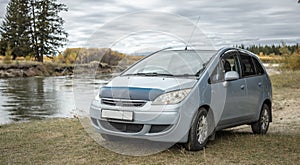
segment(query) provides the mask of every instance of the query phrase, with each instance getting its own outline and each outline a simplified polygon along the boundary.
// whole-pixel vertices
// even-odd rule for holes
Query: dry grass
[[[5,125],[0,126],[0,164],[298,164],[300,157],[300,135],[298,130],[293,133],[288,133],[277,131],[271,131],[266,135],[253,135],[249,129],[237,129],[218,132],[214,141],[209,142],[207,147],[203,150],[198,152],[189,152],[183,149],[180,145],[176,145],[169,149],[163,152],[148,156],[141,156],[137,157],[118,154],[104,148],[90,138],[80,123],[77,119],[49,119],[42,121],[37,121]],[[273,84],[276,97],[283,97],[290,98],[289,94],[283,95],[279,95],[281,91],[292,90],[300,87],[300,72],[290,72],[277,75],[272,75],[271,77]],[[273,130],[276,125],[270,125]],[[289,127],[284,128],[289,129]]]
[[[271,76],[271,79],[273,87],[276,90],[281,90],[283,88],[300,88],[300,70],[298,71],[286,71],[279,74],[275,74]]]
[[[254,135],[249,132],[223,131],[218,133],[215,141],[210,142],[205,150],[197,152],[188,152],[181,148],[178,144],[165,151],[154,155],[134,157],[117,154],[104,148],[99,145],[89,137],[77,119],[50,119],[43,121],[36,121],[28,123],[22,123],[0,126],[0,164],[76,164],[169,164],[265,164],[296,164],[300,157],[300,147],[299,143],[300,139],[300,135],[292,135],[268,134],[264,136]]]

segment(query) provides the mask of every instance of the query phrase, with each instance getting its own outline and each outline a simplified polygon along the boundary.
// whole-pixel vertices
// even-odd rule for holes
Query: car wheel
[[[270,121],[270,109],[268,105],[264,104],[262,108],[260,116],[258,121],[252,124],[251,127],[254,134],[266,134],[268,130]]]
[[[185,148],[190,151],[197,151],[202,149],[206,144],[208,140],[209,134],[209,122],[207,116],[207,110],[204,108],[200,108],[196,116],[193,120],[192,123],[191,129],[190,129],[188,142],[185,144]]]

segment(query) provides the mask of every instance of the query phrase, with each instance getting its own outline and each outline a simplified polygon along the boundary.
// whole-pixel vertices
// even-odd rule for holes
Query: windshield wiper
[[[197,77],[201,75],[200,74],[206,69],[206,63],[204,63],[202,68],[194,75],[197,76]]]
[[[141,73],[130,74],[126,74],[123,76],[129,76],[133,75],[134,77],[134,75],[147,76],[175,76],[173,74],[161,73],[154,72],[150,72],[146,73],[140,72]]]
[[[180,74],[176,75],[173,76],[177,77],[195,77],[197,75],[191,74]]]
[[[149,73],[137,73],[137,75],[150,76],[175,76],[173,74],[163,73],[151,72],[147,72]]]

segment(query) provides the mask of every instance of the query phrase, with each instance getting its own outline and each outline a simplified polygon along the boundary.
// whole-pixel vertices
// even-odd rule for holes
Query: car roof
[[[218,54],[221,55],[225,52],[229,50],[234,50],[245,53],[253,57],[258,58],[258,55],[255,54],[247,50],[239,48],[229,47],[224,47],[220,49],[219,48]]]

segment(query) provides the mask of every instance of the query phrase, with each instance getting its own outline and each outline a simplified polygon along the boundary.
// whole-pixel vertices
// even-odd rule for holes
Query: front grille
[[[124,123],[112,122],[100,120],[100,122],[101,126],[105,128],[106,129],[113,131],[122,132],[131,133],[135,133],[140,132],[143,128],[144,125],[142,124],[136,124]]]
[[[102,98],[101,101],[102,104],[104,104],[112,106],[116,106],[131,107],[141,107],[145,105],[146,103],[146,101],[142,100],[128,100],[118,99]]]

